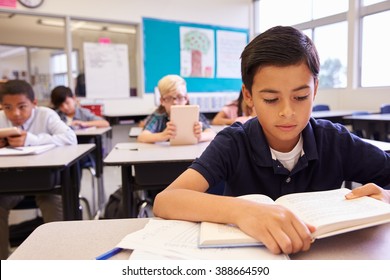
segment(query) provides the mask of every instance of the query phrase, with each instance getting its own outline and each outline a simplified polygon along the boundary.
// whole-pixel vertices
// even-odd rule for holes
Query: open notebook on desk
[[[55,144],[48,144],[44,145],[35,146],[17,147],[11,147],[7,146],[0,149],[0,156],[7,156],[24,155],[28,155],[39,154],[47,151],[55,147]]]

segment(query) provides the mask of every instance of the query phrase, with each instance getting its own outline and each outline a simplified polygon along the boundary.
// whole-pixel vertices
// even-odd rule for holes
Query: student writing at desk
[[[161,104],[153,114],[148,118],[143,130],[137,139],[139,142],[152,143],[171,140],[171,138],[175,137],[176,131],[175,124],[169,120],[170,111],[171,105],[182,105],[189,104],[186,83],[184,79],[177,75],[167,75],[158,82],[158,88],[160,92],[160,102]],[[199,119],[200,121],[194,124],[194,133],[199,142],[208,141],[212,140],[216,134],[210,127],[206,118],[203,114],[200,114]]]
[[[359,182],[364,185],[346,195],[347,199],[363,196],[369,196],[390,203],[390,190],[385,190],[390,184],[390,155],[356,137],[340,124],[335,124],[325,120],[316,120],[310,117],[318,86],[318,77],[320,66],[319,58],[313,42],[303,33],[291,27],[278,26],[270,29],[259,35],[248,44],[241,55],[242,88],[245,100],[249,106],[254,106],[258,115],[244,124],[236,123],[220,132],[210,144],[202,155],[168,187],[157,195],[153,210],[156,215],[162,218],[235,224],[244,232],[262,242],[271,252],[288,254],[308,250],[311,243],[311,233],[316,230],[313,226],[306,224],[285,207],[251,202],[234,197],[241,195],[255,193],[265,194],[274,200],[287,193],[330,190],[340,188],[344,180]],[[220,181],[225,181],[225,196],[218,196],[205,193],[209,187]]]
[[[0,102],[4,108],[0,113],[0,127],[9,127],[16,126],[22,129],[21,135],[0,139],[0,148],[8,145],[13,147],[42,145],[51,143],[58,146],[67,145],[77,145],[77,139],[75,133],[66,124],[62,122],[57,114],[50,108],[36,106],[36,99],[31,85],[22,80],[11,80],[3,84],[0,93]],[[9,211],[17,205],[23,198],[23,196],[6,196],[0,195],[0,255],[1,259],[7,259],[9,252],[9,240],[8,223]],[[44,222],[58,221],[63,219],[61,195],[37,195],[35,198],[38,205],[42,212]]]

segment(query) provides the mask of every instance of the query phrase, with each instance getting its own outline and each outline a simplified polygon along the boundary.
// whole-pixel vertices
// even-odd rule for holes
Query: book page
[[[199,223],[187,222],[188,221],[169,220],[151,219],[144,229],[127,235],[116,247],[135,250],[145,255],[145,253],[151,255],[150,258],[157,259],[163,258],[164,259],[250,259],[285,260],[289,258],[285,255],[277,255],[273,254],[264,247],[240,248],[220,248],[202,249],[198,248]],[[137,253],[133,256],[136,257]]]
[[[292,194],[283,196],[276,200],[277,203],[288,208],[304,221],[318,228],[312,237],[320,237],[323,235],[330,236],[332,231],[345,232],[347,228],[355,229],[360,228],[370,225],[383,223],[390,220],[390,205],[375,199],[369,197],[365,197],[349,200],[345,199],[345,194],[349,193],[350,189],[337,189],[335,190]]]
[[[261,242],[248,235],[242,231],[234,225],[218,224],[219,223],[202,222],[200,228],[199,247],[227,247],[250,246],[259,246],[263,244]],[[267,196],[258,194],[248,195],[240,196],[239,198],[259,203],[275,204],[273,200]]]

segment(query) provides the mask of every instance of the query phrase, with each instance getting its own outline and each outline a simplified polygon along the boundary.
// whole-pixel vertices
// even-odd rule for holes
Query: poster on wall
[[[233,78],[240,79],[241,77],[240,68],[241,62],[240,60],[241,54],[245,47],[247,43],[247,34],[240,32],[229,31],[223,30],[216,30],[216,37],[217,45],[216,43],[217,55],[217,78]]]
[[[109,98],[125,98],[130,96],[129,67],[128,48],[126,44],[105,44],[85,42],[83,46],[84,52],[85,80],[86,78],[86,94],[87,98],[96,98],[100,99]]]
[[[215,66],[215,53],[214,32],[212,29],[188,27],[181,26],[180,29],[180,72],[182,77],[191,77],[214,78]]]

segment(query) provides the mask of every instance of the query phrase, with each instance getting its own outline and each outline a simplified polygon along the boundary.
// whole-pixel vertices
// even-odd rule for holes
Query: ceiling
[[[10,13],[0,12],[0,29],[3,30],[6,28],[12,32],[17,32],[18,29],[22,30],[31,34],[35,34],[40,32],[44,29],[50,32],[64,32],[64,19],[59,17],[48,17],[32,15]],[[135,34],[136,30],[136,26],[134,25],[114,23],[76,19],[71,21],[72,26],[71,28],[72,32],[80,32],[85,31],[94,32],[98,32],[105,36],[111,32],[127,34]],[[6,42],[2,41],[0,35],[0,58],[12,55],[25,54],[25,47],[20,47],[11,46]]]

